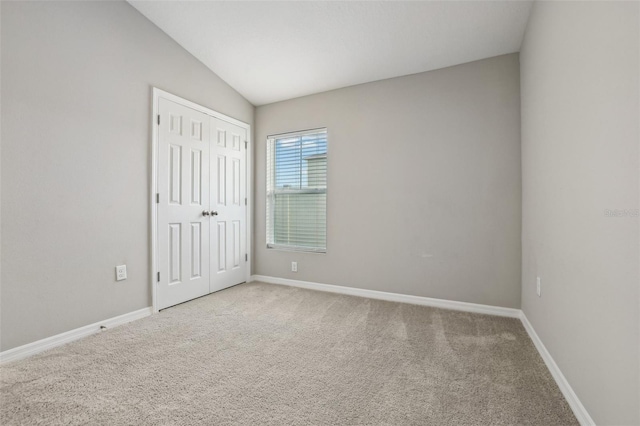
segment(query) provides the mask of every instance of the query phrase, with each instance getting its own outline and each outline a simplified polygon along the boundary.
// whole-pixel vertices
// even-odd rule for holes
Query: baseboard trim
[[[584,406],[575,393],[567,380],[539,337],[523,311],[521,311],[520,319],[524,327],[553,377],[576,417],[579,423],[583,426],[595,426],[595,423]]]
[[[347,295],[447,309],[484,314],[516,318],[520,319],[524,327],[568,403],[581,426],[595,426],[595,423],[544,345],[526,316],[522,310],[486,305],[378,291],[296,280],[259,275],[251,275],[249,282],[255,281]],[[0,353],[0,364],[18,360],[99,332],[101,325],[110,328],[152,315],[152,306],[98,322],[15,348]]]
[[[285,285],[313,290],[335,293],[381,300],[419,305],[461,311],[506,317],[519,318],[521,311],[517,309],[448,300],[417,296],[386,292],[357,288],[288,279],[259,275],[253,275],[250,281],[259,281],[271,284]]]
[[[250,281],[258,281],[272,284],[283,285],[321,291],[389,301],[413,304],[468,312],[516,318],[520,319],[524,327],[568,403],[581,426],[595,426],[595,423],[577,396],[535,331],[522,310],[517,309],[439,299],[348,287],[259,275],[252,275]]]
[[[102,326],[110,328],[152,315],[152,308],[148,307],[142,309],[98,322],[40,340],[2,352],[0,352],[0,364],[3,364],[25,358],[55,347],[60,346],[93,334],[100,332]]]

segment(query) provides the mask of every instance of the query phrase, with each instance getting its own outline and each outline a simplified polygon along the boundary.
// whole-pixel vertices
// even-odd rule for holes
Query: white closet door
[[[247,239],[246,230],[247,211],[246,204],[246,129],[216,118],[211,118],[212,164],[211,208],[215,215],[211,217],[211,250],[212,256],[210,286],[211,292],[223,289],[242,282],[246,280],[247,261],[246,256],[247,250],[246,243]]]
[[[158,168],[158,261],[160,277],[157,287],[157,300],[159,310],[209,293],[210,267],[210,169],[210,116],[162,98],[159,101],[160,123],[159,127]]]

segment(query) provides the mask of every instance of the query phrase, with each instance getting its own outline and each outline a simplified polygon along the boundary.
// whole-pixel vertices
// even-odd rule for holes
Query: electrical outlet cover
[[[126,265],[118,265],[120,266],[116,266],[116,279],[117,281],[126,280],[127,278],[127,276]]]

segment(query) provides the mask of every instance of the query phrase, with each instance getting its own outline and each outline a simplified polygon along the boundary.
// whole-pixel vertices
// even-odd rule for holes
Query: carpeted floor
[[[240,285],[163,311],[159,314],[124,325],[0,368],[0,425],[26,424],[157,425],[504,425],[522,424],[551,425],[573,425],[577,422],[519,320],[367,299],[257,283]]]

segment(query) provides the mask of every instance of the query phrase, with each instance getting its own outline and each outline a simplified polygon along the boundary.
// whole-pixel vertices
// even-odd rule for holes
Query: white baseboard
[[[347,287],[259,275],[252,275],[250,281],[258,281],[273,284],[283,285],[321,291],[389,301],[406,303],[476,313],[516,318],[520,319],[523,325],[572,410],[578,421],[583,426],[594,426],[594,422],[538,336],[522,310],[509,308],[431,298]]]
[[[500,316],[507,317],[520,318],[521,310],[517,309],[463,302],[409,295],[408,295],[349,287],[280,278],[260,275],[253,275],[250,281],[259,281],[272,284],[276,284],[327,292],[335,293],[381,300],[427,306],[446,309]]]
[[[535,331],[535,330],[522,310],[520,318],[523,325],[557,384],[572,410],[578,421],[583,426],[594,426],[595,423],[573,390],[569,383]]]
[[[577,396],[535,331],[522,310],[517,309],[424,297],[324,284],[259,275],[251,275],[249,282],[255,281],[347,295],[447,309],[507,317],[519,318],[580,424],[584,426],[593,426],[595,423]],[[0,353],[0,364],[21,359],[99,332],[102,325],[109,328],[152,315],[152,306],[82,327],[6,351]]]
[[[143,318],[152,314],[152,308],[149,307],[98,322],[72,330],[34,342],[5,351],[0,352],[0,364],[18,360],[79,339],[100,332],[102,326],[110,328]]]

